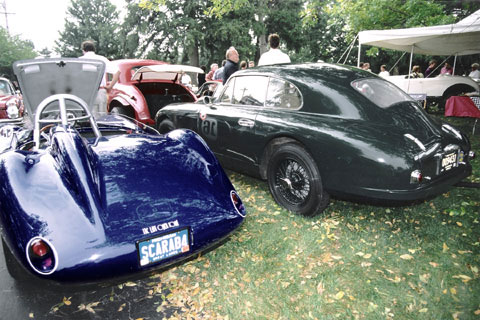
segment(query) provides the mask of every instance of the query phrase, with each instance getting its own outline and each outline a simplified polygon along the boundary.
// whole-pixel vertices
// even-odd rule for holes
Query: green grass
[[[105,289],[99,297],[90,292],[87,300],[98,300],[87,304],[84,297],[65,295],[62,301],[51,309],[50,314],[55,316],[66,314],[83,316],[101,313],[101,309],[118,310],[108,317],[123,319],[141,319],[142,312],[135,316],[126,312],[135,305],[141,305],[141,310],[149,311],[149,317],[157,313],[157,318],[182,319],[480,319],[480,189],[466,188],[452,188],[449,192],[424,202],[407,206],[375,206],[333,199],[324,214],[311,218],[296,216],[279,207],[273,200],[265,182],[229,171],[230,177],[246,206],[248,213],[243,225],[221,246],[201,257],[148,278]],[[473,162],[473,175],[468,178],[471,182],[480,182],[480,125],[476,135],[470,137],[473,147],[479,155]],[[473,119],[458,119],[447,119],[471,135]],[[131,302],[131,293],[141,297]]]
[[[333,199],[324,214],[310,219],[293,215],[276,205],[270,195],[265,182],[234,173],[228,173],[247,206],[248,215],[242,227],[224,245],[202,257],[163,274],[162,279],[168,281],[171,294],[163,303],[183,306],[182,317],[226,318],[233,319],[474,319],[480,319],[480,255],[480,229],[480,189],[456,188],[431,200],[415,205],[395,207],[374,206]],[[470,134],[473,123],[466,119],[455,119],[456,124]],[[474,175],[468,179],[473,182],[480,182],[479,158],[473,161]],[[480,140],[478,134],[470,138],[474,148],[480,151]]]

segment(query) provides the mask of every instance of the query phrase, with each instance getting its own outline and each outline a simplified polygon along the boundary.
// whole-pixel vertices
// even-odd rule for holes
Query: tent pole
[[[357,67],[360,67],[360,63],[361,51],[361,44],[359,39],[358,54],[357,63]]]
[[[346,64],[347,59],[350,54],[350,53],[354,46],[354,42],[355,42],[358,36],[358,34],[352,43],[349,50],[347,55],[345,57],[344,63],[342,64]]]
[[[409,66],[408,75],[408,79],[407,94],[409,91],[410,82],[412,66],[413,59],[414,45],[412,45],[411,49],[411,53]]]
[[[349,46],[344,52],[340,58],[338,59],[337,64],[341,61],[344,56],[345,56],[345,60],[343,64],[345,64],[346,60],[347,60],[350,53],[358,36],[358,33],[352,42],[351,42]],[[345,53],[347,53],[346,57],[345,54]],[[348,50],[348,54],[347,52]]]
[[[458,54],[455,54],[454,62],[453,67],[453,74],[451,75],[455,75],[456,62]]]

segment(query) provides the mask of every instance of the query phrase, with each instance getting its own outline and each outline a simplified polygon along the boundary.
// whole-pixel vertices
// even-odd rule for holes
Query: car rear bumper
[[[410,189],[383,189],[369,188],[367,187],[358,189],[349,195],[355,198],[364,199],[386,200],[399,201],[412,201],[425,199],[447,192],[454,185],[470,175],[472,172],[472,168],[470,164],[468,164],[456,169],[454,172],[439,178],[438,178],[433,181],[419,184],[418,187]],[[332,194],[344,196],[346,195],[341,192],[337,192],[333,191]]]
[[[22,117],[18,117],[20,118],[10,119],[11,118],[0,119],[0,125],[5,124],[21,124],[24,120],[24,118]]]

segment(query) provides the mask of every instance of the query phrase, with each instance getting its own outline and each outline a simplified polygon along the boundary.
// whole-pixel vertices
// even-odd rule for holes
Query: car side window
[[[235,78],[236,82],[233,94],[233,103],[242,105],[263,106],[265,102],[265,94],[267,89],[268,83],[268,78],[263,76],[240,76]]]
[[[0,95],[13,95],[13,91],[14,92],[8,82],[4,81],[0,81]]]
[[[302,103],[302,97],[299,91],[296,86],[287,81],[280,79],[274,78],[270,78],[268,89],[266,102],[266,106],[269,107],[289,109],[297,109],[301,107]]]
[[[231,103],[232,99],[233,91],[235,83],[236,78],[231,78],[226,85],[226,87],[223,92],[219,100],[219,102],[224,103]]]

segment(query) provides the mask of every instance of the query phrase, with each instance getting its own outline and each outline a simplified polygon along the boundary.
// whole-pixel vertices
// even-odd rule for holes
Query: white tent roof
[[[370,45],[402,51],[411,52],[414,45],[414,53],[432,55],[466,55],[480,53],[480,9],[466,18],[455,24],[413,28],[384,30],[375,30],[361,31],[359,34],[359,45]]]

